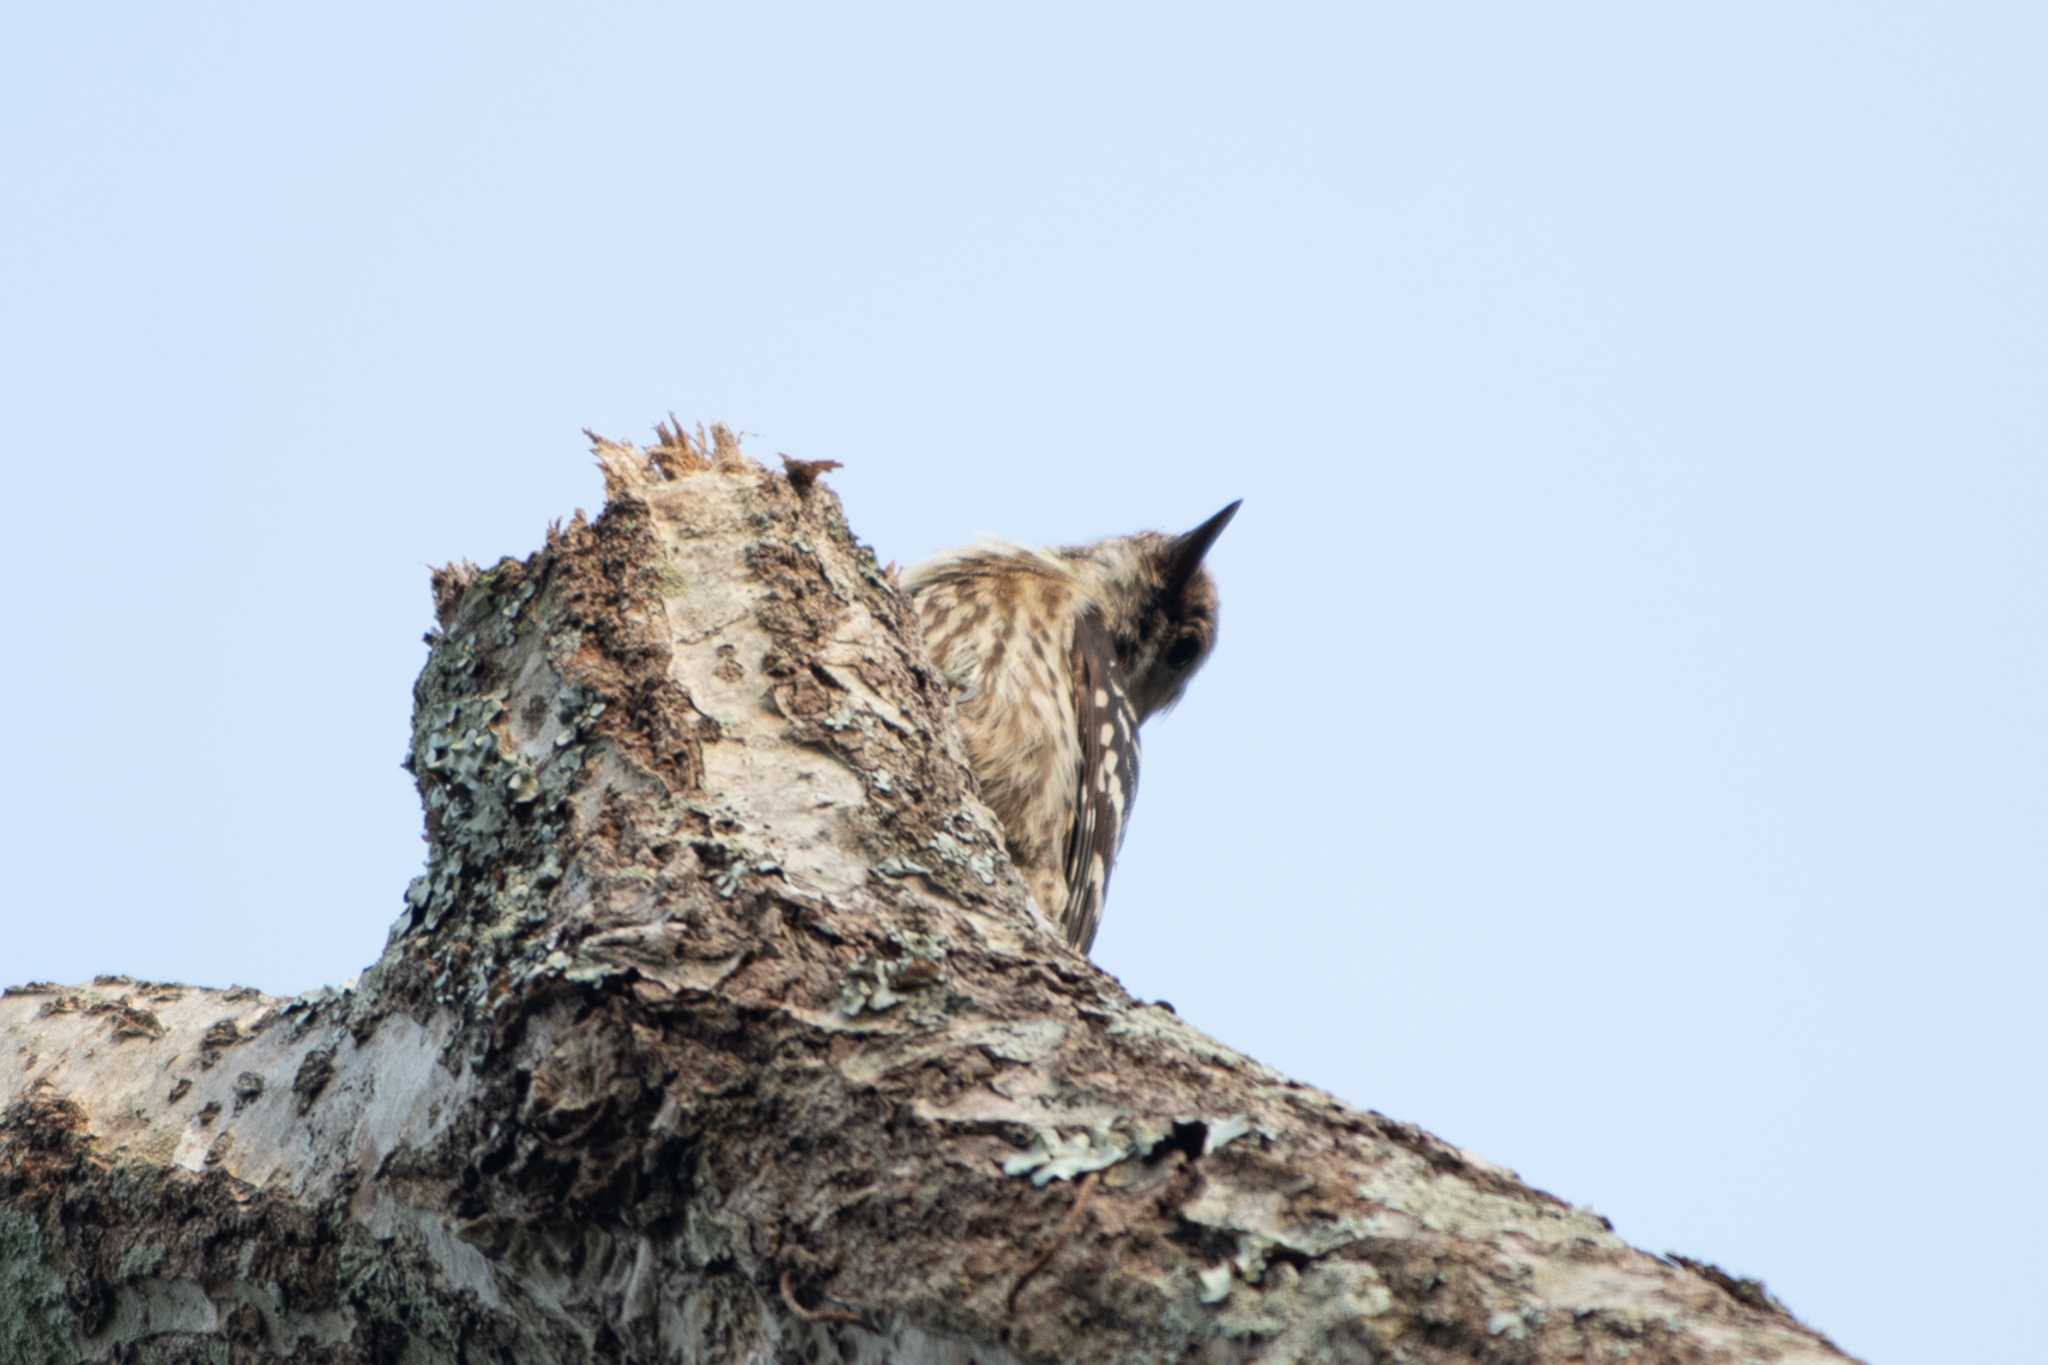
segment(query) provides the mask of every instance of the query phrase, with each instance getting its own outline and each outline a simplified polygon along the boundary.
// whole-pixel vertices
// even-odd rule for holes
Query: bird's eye
[[[1200,642],[1194,635],[1183,635],[1172,644],[1165,655],[1165,661],[1169,667],[1178,670],[1185,669],[1193,664],[1200,652]]]

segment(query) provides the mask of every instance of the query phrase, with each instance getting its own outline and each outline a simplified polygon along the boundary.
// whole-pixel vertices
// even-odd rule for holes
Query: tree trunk
[[[727,433],[665,433],[648,452],[598,439],[609,504],[523,561],[435,574],[441,627],[417,687],[412,757],[432,850],[381,959],[356,986],[287,999],[106,977],[83,987],[23,986],[0,998],[0,1361],[582,1362],[1814,1361],[1844,1358],[1749,1282],[1631,1249],[1606,1224],[1433,1137],[1278,1075],[1125,993],[1036,916],[974,787],[905,603],[807,464],[774,475],[743,458]]]

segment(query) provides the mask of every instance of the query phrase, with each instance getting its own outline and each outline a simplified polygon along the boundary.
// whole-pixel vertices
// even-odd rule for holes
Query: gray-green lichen
[[[74,1359],[75,1323],[65,1298],[63,1280],[48,1266],[41,1231],[34,1218],[19,1212],[0,1211],[0,1361],[8,1365],[46,1362],[50,1365]]]
[[[969,872],[984,886],[993,886],[997,880],[999,861],[998,850],[989,842],[978,826],[972,826],[973,832],[968,836],[973,842],[966,842],[945,829],[935,833],[926,846],[947,864],[963,868]]]
[[[503,689],[445,696],[430,709],[423,705],[410,764],[419,782],[431,833],[430,865],[406,890],[407,911],[394,930],[394,938],[415,930],[434,931],[454,912],[475,915],[488,939],[512,937],[545,921],[547,897],[565,872],[558,849],[570,794],[582,769],[583,753],[575,744],[606,710],[606,703],[585,689],[565,684],[554,707],[554,738],[538,757],[518,747],[506,734],[510,693]],[[422,694],[431,695],[443,684],[458,684],[474,669],[475,657],[467,636],[451,639],[444,647],[448,657],[431,659],[421,681]],[[528,857],[511,856],[508,839],[532,846]]]
[[[428,1266],[425,1249],[416,1235],[404,1232],[391,1239],[349,1238],[337,1254],[336,1272],[341,1299],[375,1320],[404,1325],[404,1360],[438,1364],[470,1358],[469,1351],[481,1351],[482,1343],[467,1339],[476,1327],[474,1296],[452,1296]]]

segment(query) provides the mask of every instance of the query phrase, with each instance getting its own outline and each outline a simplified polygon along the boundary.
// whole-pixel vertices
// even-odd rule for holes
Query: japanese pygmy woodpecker
[[[1139,759],[1138,726],[1174,704],[1212,649],[1217,621],[1217,594],[1203,557],[1240,506],[1236,501],[1181,536],[1147,532],[1066,548],[1033,549],[988,544],[946,553],[910,571],[903,579],[917,606],[929,654],[953,692],[970,759],[983,797],[1000,820],[1011,855],[1043,912],[1057,920],[1072,945],[1086,953],[1099,927],[1109,879],[1134,799]]]

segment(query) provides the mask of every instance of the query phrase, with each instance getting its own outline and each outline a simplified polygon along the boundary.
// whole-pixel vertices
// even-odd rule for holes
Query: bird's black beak
[[[1206,554],[1241,506],[1242,499],[1232,502],[1197,527],[1173,540],[1168,556],[1165,587],[1169,599],[1178,597],[1201,564]]]

